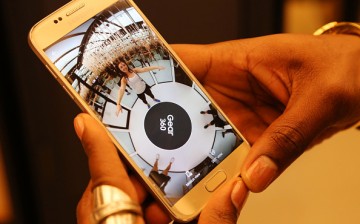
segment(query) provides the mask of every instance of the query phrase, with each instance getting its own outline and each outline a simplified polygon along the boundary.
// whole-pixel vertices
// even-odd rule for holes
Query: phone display
[[[173,207],[194,188],[240,146],[246,143],[199,84],[175,55],[153,27],[131,1],[121,0],[111,4],[64,34],[49,42],[42,50],[47,62],[52,64],[50,68],[56,68],[55,73],[63,75],[60,81],[66,89],[72,88],[70,95],[75,96],[85,110],[90,110],[104,125],[117,143],[118,148],[130,161],[152,187],[155,192],[168,207]],[[59,23],[62,18],[58,16],[53,23]]]

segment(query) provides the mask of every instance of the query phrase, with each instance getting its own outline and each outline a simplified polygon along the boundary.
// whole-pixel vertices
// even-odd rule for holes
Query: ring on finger
[[[135,223],[138,217],[136,216],[142,216],[142,210],[140,205],[136,202],[130,198],[130,196],[123,191],[116,187],[109,185],[101,185],[94,188],[93,193],[94,200],[93,217],[95,223],[104,223],[108,224],[113,223]]]

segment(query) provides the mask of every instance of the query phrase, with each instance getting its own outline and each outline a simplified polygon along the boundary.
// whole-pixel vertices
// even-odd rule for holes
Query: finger
[[[139,179],[134,176],[130,176],[130,178],[136,190],[139,199],[139,203],[143,204],[144,210],[144,218],[147,224],[155,223],[156,224],[168,224],[171,220],[168,214],[152,197],[147,191],[145,187],[139,180]]]
[[[85,190],[77,206],[77,213],[76,211],[77,217],[77,223],[82,224],[87,224],[91,223],[91,219],[90,219],[92,212],[92,206],[93,208],[92,201],[92,197],[91,184],[92,186],[91,181],[90,181]]]
[[[100,125],[97,121],[88,114],[82,113],[77,116],[74,120],[74,124],[76,132],[81,142],[88,157],[89,169],[92,181],[94,187],[105,184],[120,188],[126,192],[131,197],[135,200],[137,200],[136,192],[118,155],[117,150],[105,131],[104,127]]]
[[[243,179],[250,190],[254,192],[259,192],[265,189],[297,158],[308,148],[311,143],[326,127],[329,121],[325,114],[331,111],[320,112],[316,108],[312,108],[310,103],[305,99],[310,99],[305,96],[303,99],[299,100],[294,104],[289,106],[284,114],[282,115],[270,125],[252,147],[244,163],[242,174]],[[313,105],[318,104],[312,101]]]
[[[199,224],[219,224],[217,223],[226,224],[236,224],[239,215],[242,208],[245,203],[248,196],[248,190],[246,186],[240,177],[238,177],[225,185],[221,188],[216,191],[209,201],[204,209],[203,209],[199,218]]]
[[[148,224],[168,224],[171,220],[170,218],[158,204],[159,203],[153,202],[152,202],[145,208],[144,215],[145,222]]]
[[[137,196],[138,198],[138,202],[141,204],[145,201],[149,194],[148,193],[144,185],[144,184],[141,183],[138,178],[132,175],[129,176],[129,177],[136,191]]]
[[[209,68],[210,64],[210,49],[205,45],[183,44],[173,44],[171,46],[177,54],[190,70],[197,78],[201,83],[204,78]]]

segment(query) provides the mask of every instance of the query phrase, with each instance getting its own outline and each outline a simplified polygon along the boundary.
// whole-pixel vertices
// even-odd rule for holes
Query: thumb
[[[246,186],[239,176],[223,186],[215,192],[205,207],[202,211],[199,220],[198,224],[219,224],[217,223],[226,224],[236,224],[238,216],[247,198],[249,192]]]
[[[264,190],[297,158],[305,151],[318,135],[320,133],[324,130],[328,121],[325,115],[307,104],[300,103],[295,104],[274,121],[256,141],[253,145],[244,163],[241,174],[248,188],[253,192],[260,192]],[[300,105],[307,105],[305,107]]]

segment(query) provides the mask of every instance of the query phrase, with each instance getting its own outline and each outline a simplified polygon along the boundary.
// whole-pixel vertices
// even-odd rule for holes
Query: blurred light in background
[[[334,21],[338,21],[342,16],[344,9],[343,1],[339,0],[284,0],[284,13],[283,28],[284,32],[291,33],[307,33],[311,34],[320,27],[327,23]]]
[[[13,219],[12,208],[10,197],[9,189],[8,187],[8,183],[3,157],[1,145],[0,146],[0,223],[11,223],[12,219]]]

